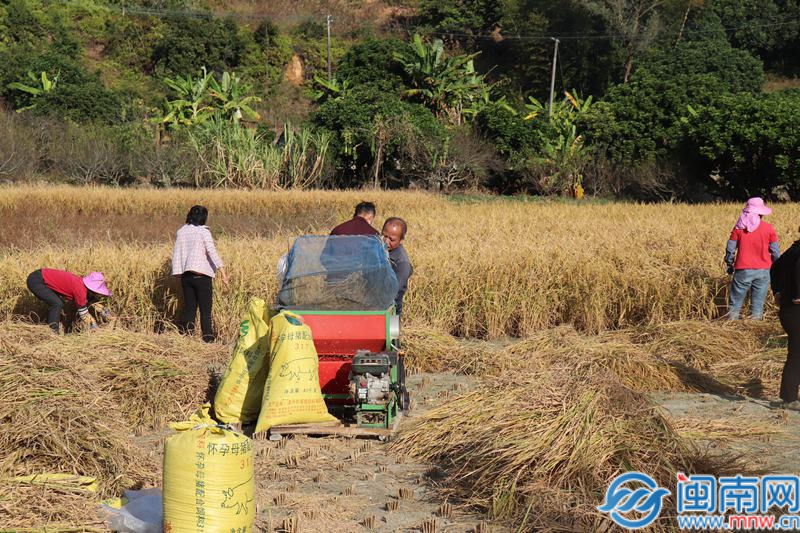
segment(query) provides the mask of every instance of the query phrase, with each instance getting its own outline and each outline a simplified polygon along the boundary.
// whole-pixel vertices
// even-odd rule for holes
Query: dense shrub
[[[420,0],[418,10],[418,23],[432,31],[459,34],[466,32],[473,35],[481,35],[492,31],[503,16],[504,7],[503,3],[497,0]]]
[[[366,85],[378,87],[385,91],[399,94],[400,90],[404,87],[402,66],[394,58],[394,53],[404,51],[407,45],[398,39],[383,39],[369,38],[363,42],[356,44],[347,51],[342,58],[337,68],[336,75],[340,80],[348,79],[352,85]]]
[[[110,57],[122,64],[138,71],[144,71],[150,67],[153,58],[149,52],[155,48],[161,39],[165,27],[159,19],[126,17],[122,18],[109,18],[106,27],[106,33],[109,38],[104,52]]]
[[[783,185],[794,199],[800,199],[800,130],[797,119],[800,114],[800,89],[758,96],[746,94],[722,95],[713,105],[703,106],[690,115],[688,123],[688,144],[698,156],[697,167],[701,176],[706,178],[708,186],[723,193],[743,196],[770,195],[775,187]],[[708,177],[712,174],[718,176],[715,181]]]
[[[168,19],[164,36],[154,48],[152,58],[158,76],[171,75],[185,75],[193,73],[205,66],[213,70],[231,70],[239,65],[244,48],[243,42],[239,36],[236,24],[232,19],[202,18],[180,18]]]
[[[523,120],[523,116],[498,105],[487,106],[477,117],[476,125],[485,136],[493,141],[499,152],[508,156],[513,156],[528,153],[541,147],[542,141],[542,134],[538,126],[541,122],[527,121]]]
[[[244,51],[242,56],[240,72],[246,77],[265,82],[266,91],[272,92],[282,81],[285,66],[291,58],[293,53],[291,38],[279,32],[278,28],[272,22],[265,20],[258,25],[252,35],[243,34]]]
[[[425,106],[404,102],[398,96],[375,87],[359,86],[341,97],[327,100],[311,117],[312,122],[331,134],[333,153],[336,159],[336,169],[340,175],[338,186],[359,186],[368,179],[386,184],[404,184],[415,171],[415,166],[429,154],[441,152],[446,138],[445,128]]]
[[[721,94],[729,92],[759,92],[764,80],[763,70],[759,61],[746,52],[732,48],[726,41],[686,41],[673,49],[656,51],[636,71],[630,83],[614,86],[596,107],[590,120],[589,140],[615,162],[625,164],[652,162],[657,158],[666,156],[680,144],[682,137],[681,119],[687,115],[687,105],[708,105]]]
[[[119,96],[106,88],[97,76],[87,72],[77,60],[50,49],[40,53],[29,48],[23,49],[15,48],[8,52],[0,54],[0,63],[5,62],[5,68],[0,70],[0,94],[14,110],[36,104],[32,111],[40,115],[47,114],[80,122],[99,120],[110,122],[118,121],[123,115],[123,102]],[[27,76],[28,72],[39,78],[44,71],[51,80],[58,79],[54,90],[37,96],[9,87],[9,83],[19,81],[31,84]]]
[[[82,84],[59,84],[56,89],[37,98],[37,104],[34,110],[36,114],[57,116],[81,123],[95,121],[101,121],[105,123],[114,123],[119,121],[123,118],[124,110],[122,102],[119,96],[105,88],[98,79],[90,79]]]

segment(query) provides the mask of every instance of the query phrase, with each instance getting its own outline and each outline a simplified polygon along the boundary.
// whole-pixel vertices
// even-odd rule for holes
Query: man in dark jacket
[[[385,222],[383,226],[382,233],[383,238],[388,248],[390,261],[398,282],[398,290],[395,300],[395,307],[397,315],[401,315],[403,304],[403,298],[408,286],[408,281],[413,272],[413,268],[407,253],[402,243],[406,235],[407,229],[407,224],[403,219],[396,217],[390,217]]]
[[[783,255],[773,263],[770,272],[772,289],[779,306],[779,320],[788,337],[787,350],[787,359],[783,369],[780,388],[780,397],[782,401],[779,406],[800,411],[800,401],[798,401],[798,389],[800,385],[800,241],[796,241]]]
[[[381,235],[372,225],[376,214],[376,206],[371,202],[361,202],[356,206],[353,218],[337,226],[331,231],[330,235]]]

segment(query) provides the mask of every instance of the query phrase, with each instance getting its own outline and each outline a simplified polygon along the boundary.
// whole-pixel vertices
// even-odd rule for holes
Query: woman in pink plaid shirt
[[[212,281],[218,271],[224,285],[229,285],[223,262],[217,252],[210,230],[206,225],[208,211],[204,206],[196,205],[189,210],[185,223],[177,232],[172,261],[172,275],[181,277],[181,284],[184,295],[184,306],[182,318],[182,326],[189,334],[194,331],[195,321],[198,305],[200,310],[202,338],[205,342],[212,342],[214,338],[211,315],[212,303]]]

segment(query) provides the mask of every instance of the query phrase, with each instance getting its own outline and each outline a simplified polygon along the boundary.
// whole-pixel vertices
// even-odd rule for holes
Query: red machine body
[[[352,359],[358,350],[368,350],[372,352],[380,352],[390,348],[390,322],[391,310],[385,311],[296,311],[310,328],[319,358],[319,378],[322,393],[328,404],[342,404],[353,403],[349,391],[350,384],[349,375]]]

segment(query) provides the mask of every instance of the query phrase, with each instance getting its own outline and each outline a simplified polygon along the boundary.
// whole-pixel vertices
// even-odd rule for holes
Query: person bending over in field
[[[376,214],[376,206],[371,202],[360,202],[355,208],[355,212],[353,218],[333,228],[330,235],[381,235],[372,225]]]
[[[184,305],[181,324],[183,330],[191,334],[195,328],[195,321],[198,305],[200,310],[202,338],[204,342],[211,342],[215,339],[212,322],[212,281],[218,271],[224,284],[228,286],[228,280],[224,265],[216,249],[212,235],[206,224],[209,212],[204,206],[196,205],[190,209],[184,225],[177,231],[172,260],[172,276],[181,276],[181,284],[184,295]]]
[[[395,306],[397,315],[401,315],[403,306],[403,299],[408,287],[408,280],[413,273],[413,269],[408,255],[403,245],[403,242],[407,232],[407,224],[402,218],[396,217],[390,217],[385,221],[382,231],[382,237],[389,250],[389,257],[392,268],[395,273],[398,284],[398,290],[395,300]]]
[[[110,296],[110,292],[105,283],[103,274],[99,272],[94,272],[82,277],[66,271],[43,268],[30,273],[27,279],[27,287],[37,298],[49,306],[47,319],[48,324],[55,334],[60,334],[60,316],[65,299],[73,301],[78,308],[77,313],[78,318],[91,330],[96,329],[97,324],[89,312],[88,306],[98,301],[103,296]],[[111,316],[106,308],[104,315],[107,319]]]
[[[770,266],[780,255],[778,239],[773,226],[762,220],[762,217],[771,213],[772,209],[766,206],[761,198],[755,197],[748,200],[731,234],[726,247],[725,259],[728,274],[733,274],[729,294],[729,305],[728,318],[732,320],[738,319],[743,302],[749,289],[751,293],[750,317],[757,320],[762,318],[764,305],[770,281]]]

